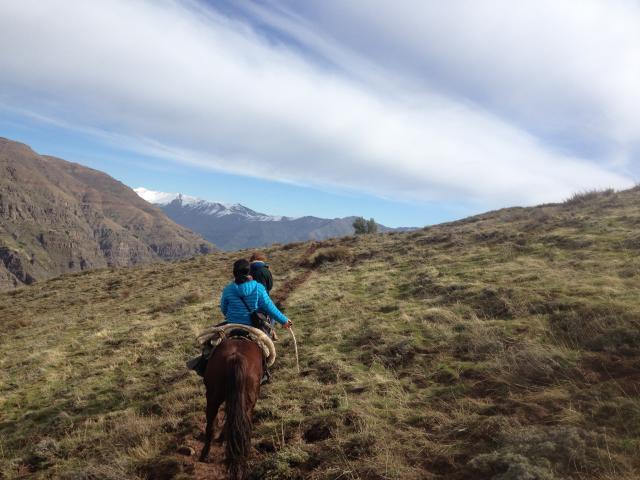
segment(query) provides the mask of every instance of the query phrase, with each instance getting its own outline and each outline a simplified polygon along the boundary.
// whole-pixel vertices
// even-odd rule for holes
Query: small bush
[[[298,447],[288,447],[250,466],[249,480],[279,480],[296,479],[300,478],[293,468],[301,465],[309,460],[309,453]]]
[[[458,381],[460,376],[458,371],[446,365],[440,365],[436,372],[434,374],[434,378],[438,383],[445,384],[450,384],[454,383]]]
[[[640,235],[630,237],[622,241],[622,247],[626,249],[633,250],[640,250]]]
[[[574,193],[569,199],[565,200],[564,205],[571,206],[582,205],[586,203],[594,201],[600,198],[609,197],[615,194],[615,190],[611,188],[604,190],[591,190],[580,192]]]
[[[387,346],[382,349],[378,354],[381,358],[384,364],[390,367],[395,368],[406,366],[412,362],[416,353],[416,348],[412,341],[413,340],[403,340]]]
[[[421,312],[420,319],[424,324],[434,324],[441,325],[454,324],[460,322],[460,317],[455,313],[448,309],[436,307],[432,307]]]
[[[24,462],[32,471],[46,469],[52,465],[60,454],[60,450],[59,443],[55,440],[51,438],[44,438],[34,445],[33,445],[28,455],[24,460]]]
[[[596,434],[573,427],[555,427],[518,427],[507,429],[499,433],[497,437],[499,447],[494,451],[476,456],[470,461],[468,465],[477,477],[498,480],[517,480],[521,479],[542,480],[559,480],[577,472],[593,475],[602,470],[604,465],[610,464],[611,459],[605,460],[606,453],[599,449],[597,445],[603,445],[605,441]]]
[[[600,304],[596,305],[584,304],[577,304],[571,309],[554,313],[550,317],[551,330],[560,338],[572,345],[586,348],[595,351],[603,351],[628,355],[637,354],[640,350],[640,316],[620,305],[612,304]]]
[[[326,384],[336,383],[338,381],[338,377],[339,371],[338,367],[330,363],[320,363],[315,365],[317,378],[321,383]]]
[[[294,249],[301,246],[305,242],[291,242],[293,243],[288,243],[282,246],[282,250],[284,250],[286,251]]]
[[[366,433],[361,433],[357,434],[354,434],[350,436],[343,446],[344,451],[347,457],[351,459],[356,459],[365,456],[371,455],[376,442],[375,438],[372,434]]]
[[[515,383],[520,384],[526,382],[531,384],[544,385],[555,383],[562,379],[566,379],[569,374],[571,364],[558,348],[549,347],[545,345],[532,343],[527,343],[514,348],[503,360],[506,362],[504,367],[513,378]]]
[[[190,292],[175,300],[163,301],[150,309],[150,313],[173,313],[188,305],[196,304],[205,300],[205,297],[199,292]]]
[[[435,268],[431,268],[424,271],[417,273],[410,281],[401,286],[401,289],[410,295],[417,298],[431,298],[437,296],[443,296],[446,301],[454,301],[464,296],[468,286],[464,284],[460,284],[452,283],[446,284],[437,278],[441,276]]]
[[[540,238],[544,244],[553,246],[564,249],[573,250],[585,249],[593,245],[593,241],[585,238],[573,238],[566,235],[547,235]]]
[[[350,250],[344,247],[335,247],[331,248],[318,249],[310,259],[311,267],[316,268],[326,263],[341,262],[346,262],[351,260],[352,254]]]
[[[450,242],[454,240],[454,234],[447,232],[441,233],[434,233],[423,237],[416,240],[416,243],[420,245],[431,245],[441,243],[445,243]]]
[[[453,350],[457,357],[470,360],[482,360],[489,356],[502,353],[505,349],[505,342],[503,333],[499,330],[480,324],[460,324],[460,327],[464,329],[458,333],[452,342]]]
[[[303,437],[306,442],[313,443],[328,439],[337,426],[338,421],[335,416],[324,416],[307,421],[303,426]]]
[[[476,293],[468,298],[468,302],[473,308],[477,315],[482,318],[489,318],[508,319],[513,318],[514,314],[516,313],[512,298],[512,291],[505,289],[484,288],[484,289]]]
[[[483,478],[494,480],[554,480],[558,479],[546,465],[539,466],[531,463],[531,461],[523,455],[511,453],[492,452],[492,453],[479,455],[472,459],[469,465],[473,472]]]
[[[159,458],[152,459],[142,463],[139,467],[138,471],[144,478],[162,480],[167,480],[175,478],[180,474],[184,472],[184,466],[180,461],[174,458],[159,457]]]
[[[369,322],[364,322],[358,333],[347,339],[346,340],[349,345],[353,345],[357,347],[374,347],[379,344],[384,339],[379,327]]]

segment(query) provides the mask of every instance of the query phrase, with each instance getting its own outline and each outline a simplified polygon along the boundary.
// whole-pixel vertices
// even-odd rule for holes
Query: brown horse
[[[220,406],[224,401],[226,417],[221,438],[226,439],[226,459],[230,476],[233,480],[245,478],[247,473],[247,461],[251,446],[251,431],[253,410],[260,391],[260,382],[263,372],[263,354],[261,348],[252,341],[240,338],[228,338],[218,346],[209,361],[204,376],[207,397],[205,442],[200,457],[200,461],[205,461],[209,452],[213,436],[214,422]]]

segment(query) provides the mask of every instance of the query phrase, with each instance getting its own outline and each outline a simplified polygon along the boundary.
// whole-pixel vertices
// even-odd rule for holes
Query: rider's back
[[[286,323],[288,319],[275,306],[269,297],[264,286],[254,280],[251,280],[238,284],[234,282],[227,285],[223,291],[220,306],[227,322],[232,323],[237,323],[252,326],[250,311],[259,310],[270,315],[282,324]],[[242,296],[249,308],[242,302]]]

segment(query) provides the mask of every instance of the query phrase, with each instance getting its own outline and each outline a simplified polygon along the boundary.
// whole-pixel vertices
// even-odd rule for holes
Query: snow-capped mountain
[[[192,230],[223,250],[232,250],[266,246],[276,243],[286,243],[298,241],[315,240],[351,235],[354,231],[352,224],[355,217],[329,219],[307,216],[299,218],[269,215],[257,212],[240,204],[232,204],[209,201],[178,193],[159,192],[140,187],[134,189],[138,195],[150,203],[156,204],[175,222]],[[392,229],[379,225],[380,231],[388,231]]]
[[[207,201],[199,198],[179,193],[171,193],[155,191],[140,187],[133,189],[139,196],[150,203],[163,207],[173,204],[179,205],[185,209],[189,209],[199,214],[217,217],[221,217],[229,215],[239,215],[251,221],[270,221],[293,220],[293,217],[274,216],[266,215],[252,210],[238,203],[228,203]]]

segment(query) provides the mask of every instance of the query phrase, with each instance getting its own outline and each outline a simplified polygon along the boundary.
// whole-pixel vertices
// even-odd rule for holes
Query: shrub
[[[589,202],[594,201],[600,198],[607,197],[611,196],[615,194],[615,190],[611,188],[604,190],[591,190],[580,192],[576,192],[569,198],[565,200],[564,204],[569,206],[582,205]]]
[[[550,317],[550,326],[555,335],[572,345],[586,348],[595,351],[604,351],[628,355],[632,355],[640,352],[640,318],[637,313],[630,311],[621,305],[601,303],[597,305],[583,304],[577,304],[570,309],[553,313]]]
[[[309,453],[298,447],[288,447],[279,451],[275,454],[253,464],[250,469],[249,480],[278,480],[295,479],[300,478],[292,467],[300,466],[309,460]]]
[[[477,315],[482,318],[489,318],[510,319],[517,313],[513,301],[513,293],[511,290],[502,288],[497,289],[491,288],[486,288],[474,294],[468,298],[468,302],[473,308]]]
[[[501,480],[555,480],[557,478],[547,466],[539,466],[532,464],[529,459],[520,454],[493,452],[492,453],[479,455],[472,459],[469,465],[474,473],[482,475],[482,478]]]
[[[362,217],[357,217],[353,222],[352,226],[353,226],[356,235],[358,235],[365,234],[367,230],[367,225],[366,220]]]
[[[516,383],[521,384],[526,381],[531,384],[544,385],[552,384],[563,378],[568,376],[571,364],[559,349],[544,345],[533,343],[525,343],[509,352],[505,359],[507,363],[503,366],[513,378]]]
[[[351,260],[352,254],[350,250],[344,247],[335,247],[331,248],[323,248],[316,251],[310,260],[312,267],[316,268],[326,263],[338,262],[342,261],[345,262]]]
[[[350,436],[343,446],[344,451],[347,457],[351,459],[355,459],[372,454],[376,442],[374,435],[367,433],[358,433]]]
[[[498,354],[504,351],[504,334],[500,330],[481,324],[459,324],[459,328],[464,329],[457,334],[452,343],[454,352],[458,357],[471,360],[480,360],[484,359],[488,356]]]
[[[150,309],[150,313],[173,313],[188,305],[199,303],[205,300],[205,297],[199,292],[191,292],[175,300],[169,301],[164,301],[158,304]]]
[[[629,237],[622,241],[622,247],[626,249],[633,250],[640,250],[640,235],[636,235],[638,236]]]
[[[412,341],[413,340],[401,340],[385,347],[380,351],[379,355],[386,366],[396,368],[409,365],[414,359],[416,352],[416,348]]]
[[[450,384],[454,383],[458,381],[460,376],[458,371],[446,365],[440,365],[438,369],[434,374],[434,378],[438,383],[445,384]]]
[[[305,243],[303,242],[291,242],[293,243],[288,243],[282,246],[282,250],[288,251],[299,247]]]
[[[328,439],[337,426],[338,422],[336,416],[332,415],[333,416],[325,416],[316,418],[306,422],[303,426],[303,438],[308,443],[313,443]]]
[[[604,444],[604,440],[597,435],[574,427],[556,427],[524,427],[507,429],[498,435],[498,448],[492,452],[478,455],[471,460],[468,465],[477,478],[484,478],[498,480],[517,480],[521,479],[542,480],[558,480],[576,472],[588,473],[592,475],[601,470],[605,464],[604,453],[598,449],[598,444]]]
[[[51,438],[45,437],[32,446],[28,456],[24,459],[24,463],[32,470],[39,470],[49,468],[60,454],[60,450],[59,443],[55,440]]]
[[[362,217],[356,217],[352,225],[354,229],[356,235],[369,234],[374,234],[378,232],[378,226],[373,218],[366,220]]]

